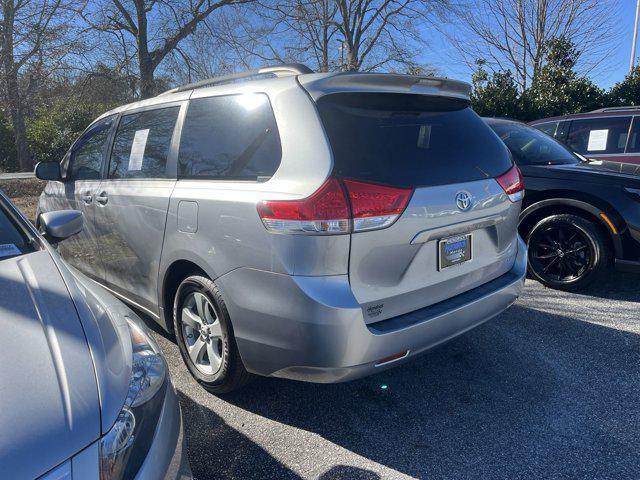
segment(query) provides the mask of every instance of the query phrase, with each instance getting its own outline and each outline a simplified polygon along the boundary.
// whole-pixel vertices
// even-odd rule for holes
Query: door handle
[[[91,204],[93,199],[93,196],[89,194],[86,194],[82,196],[82,199],[86,205]]]
[[[107,204],[108,200],[108,196],[106,192],[101,192],[96,198],[96,202],[103,206]]]

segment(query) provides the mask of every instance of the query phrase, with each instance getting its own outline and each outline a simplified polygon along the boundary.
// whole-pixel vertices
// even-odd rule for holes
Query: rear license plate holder
[[[466,234],[442,239],[438,243],[438,270],[440,271],[450,267],[462,264],[472,259],[472,234]]]

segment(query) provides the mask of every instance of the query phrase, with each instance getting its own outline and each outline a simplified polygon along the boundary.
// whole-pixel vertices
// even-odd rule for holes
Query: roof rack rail
[[[634,110],[640,110],[640,105],[636,106],[632,106],[612,107],[607,107],[594,110],[588,113],[592,113],[613,112],[617,111]]]
[[[258,76],[271,74],[277,77],[295,75],[314,73],[310,68],[305,65],[296,63],[284,64],[263,67],[238,73],[227,75],[214,77],[175,88],[161,93],[160,95],[170,94],[227,83]]]

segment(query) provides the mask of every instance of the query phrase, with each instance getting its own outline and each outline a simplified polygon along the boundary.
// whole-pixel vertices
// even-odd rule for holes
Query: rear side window
[[[584,155],[595,154],[619,154],[624,153],[631,121],[631,117],[604,117],[600,118],[585,119],[572,120],[566,143],[575,151]]]
[[[535,128],[544,133],[552,137],[555,137],[556,131],[558,124],[558,122],[549,122],[551,123],[546,123],[542,124],[534,125]]]
[[[146,111],[122,116],[120,120],[113,144],[109,169],[109,179],[146,178],[164,178],[168,176],[166,165],[174,129],[179,111],[179,106]]]
[[[334,157],[334,175],[396,186],[431,186],[467,182],[498,176],[511,168],[512,164],[507,148],[483,121],[471,109],[465,101],[420,95],[384,93],[342,93],[323,96],[317,103],[320,115],[330,141]]]
[[[281,145],[273,112],[267,95],[254,93],[195,99],[190,102],[182,132],[179,154],[179,178],[201,178],[251,180],[272,176],[278,168],[281,158]]]
[[[67,170],[67,179],[72,180],[93,180],[101,178],[101,170],[105,153],[105,149],[109,134],[113,121],[113,117],[108,117],[97,122],[86,132],[82,135],[74,145],[69,160],[69,166]]]

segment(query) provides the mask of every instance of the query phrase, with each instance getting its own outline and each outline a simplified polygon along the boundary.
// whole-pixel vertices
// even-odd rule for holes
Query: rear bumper
[[[248,370],[257,374],[323,383],[342,382],[372,374],[405,361],[486,321],[502,312],[514,302],[522,291],[526,274],[527,259],[526,244],[519,238],[517,258],[511,270],[495,280],[444,302],[404,315],[373,324],[366,325],[362,310],[351,292],[347,276],[311,277],[298,277],[242,268],[220,277],[217,281],[223,292],[233,323],[240,354]],[[403,358],[377,366],[380,360],[407,351]]]

